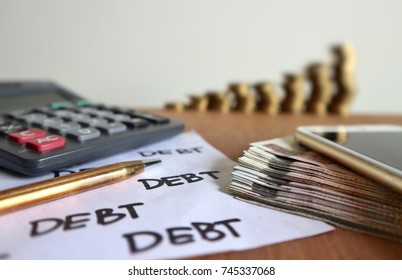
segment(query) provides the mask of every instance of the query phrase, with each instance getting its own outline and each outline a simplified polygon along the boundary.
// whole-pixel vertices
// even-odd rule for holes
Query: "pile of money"
[[[376,183],[350,170],[315,152],[306,149],[298,145],[292,137],[286,137],[249,144],[249,148],[238,161],[238,165],[233,170],[232,179],[229,190],[236,198],[267,207],[324,221],[337,226],[370,234],[402,243],[402,194],[395,192]]]

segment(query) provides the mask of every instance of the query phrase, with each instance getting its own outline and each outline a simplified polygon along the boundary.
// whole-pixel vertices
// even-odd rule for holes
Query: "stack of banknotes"
[[[229,190],[235,197],[253,203],[275,209],[324,221],[334,225],[370,234],[399,242],[402,242],[402,194],[396,192],[384,187],[317,153],[299,146],[292,137],[282,138],[253,143],[238,161],[238,165],[233,170],[232,179]]]

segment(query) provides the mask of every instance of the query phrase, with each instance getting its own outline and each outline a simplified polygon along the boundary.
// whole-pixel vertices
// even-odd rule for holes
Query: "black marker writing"
[[[193,183],[201,181],[205,179],[204,177],[209,177],[215,179],[213,180],[219,179],[215,174],[220,172],[218,171],[206,171],[204,172],[199,172],[198,175],[191,173],[184,174],[165,177],[162,177],[158,179],[139,179],[138,182],[142,183],[147,190],[155,189],[163,186],[164,185],[170,187],[182,185],[186,183]]]
[[[75,213],[77,214],[67,215],[64,219],[60,218],[53,218],[55,217],[41,219],[30,222],[31,226],[30,236],[34,237],[52,232],[59,228],[60,228],[64,231],[68,231],[74,229],[84,228],[90,220],[91,213]],[[98,225],[102,225],[103,226],[111,224],[121,220],[126,217],[127,217],[127,213],[117,212],[111,208],[103,208],[95,211],[96,220]],[[129,216],[133,219],[139,218],[136,207],[144,205],[144,203],[138,202],[139,203],[134,203],[122,205],[118,206],[119,209],[125,209]]]
[[[153,151],[140,151],[139,154],[144,157],[148,157],[158,155],[166,155],[177,154],[181,155],[185,154],[202,153],[202,147],[194,147],[192,148],[172,149],[159,150]]]
[[[196,236],[207,242],[215,242],[223,239],[229,236],[235,237],[237,238],[241,236],[239,234],[235,229],[231,223],[239,222],[242,220],[234,218],[234,219],[223,220],[211,223],[201,222],[195,222],[191,223],[191,226],[185,227],[173,227],[166,229],[166,233],[162,233],[153,231],[140,231],[124,234],[122,236],[128,243],[130,253],[134,254],[147,251],[157,246],[165,240],[173,245],[182,245],[192,243],[196,241]],[[166,235],[164,239],[164,234]]]

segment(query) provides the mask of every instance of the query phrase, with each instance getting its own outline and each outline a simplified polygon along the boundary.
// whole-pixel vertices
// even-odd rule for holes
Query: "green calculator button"
[[[55,102],[51,104],[50,103],[50,107],[55,110],[62,109],[67,109],[73,107],[73,104],[69,102]]]
[[[89,101],[85,100],[80,100],[75,103],[77,107],[89,107],[93,106],[93,103]]]

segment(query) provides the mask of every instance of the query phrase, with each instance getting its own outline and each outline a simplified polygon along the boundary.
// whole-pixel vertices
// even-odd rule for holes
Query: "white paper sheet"
[[[325,223],[256,206],[235,199],[225,192],[231,180],[231,173],[235,163],[207,143],[196,132],[188,132],[165,141],[102,160],[85,164],[71,169],[76,171],[82,168],[95,167],[120,161],[142,159],[161,158],[162,164],[148,168],[145,172],[131,179],[98,189],[12,213],[0,216],[0,258],[9,259],[158,259],[181,258],[227,251],[249,249],[265,245],[327,232],[334,228]],[[1,189],[8,188],[53,177],[53,174],[34,178],[19,177],[3,170],[0,173]]]

